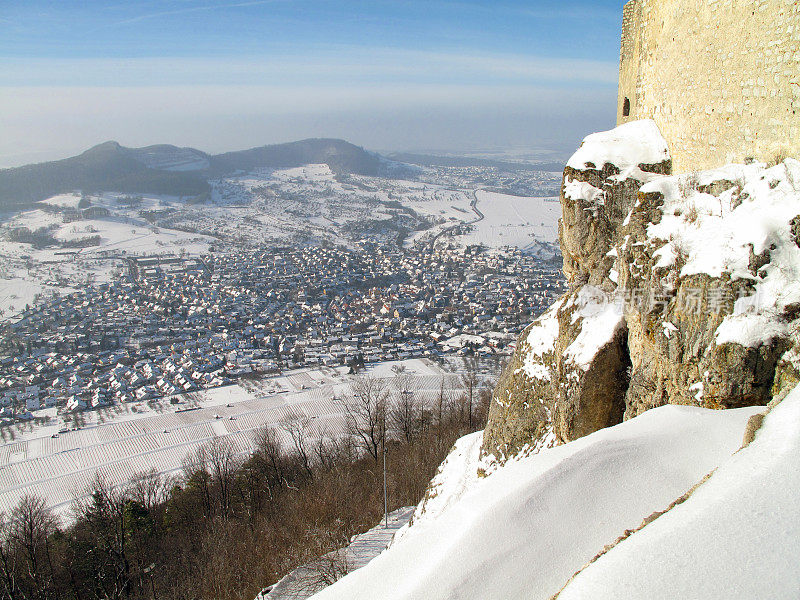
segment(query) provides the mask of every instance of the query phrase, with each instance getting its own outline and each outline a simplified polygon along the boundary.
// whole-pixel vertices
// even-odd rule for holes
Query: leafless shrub
[[[697,207],[694,203],[690,203],[686,211],[685,216],[685,220],[690,223],[694,223],[698,220],[699,214]]]
[[[403,373],[398,373],[395,377],[393,383],[395,390],[394,398],[389,414],[389,424],[392,430],[398,433],[407,443],[411,443],[417,434],[421,426],[419,419],[419,413],[417,409],[417,400],[410,375]]]
[[[314,474],[312,468],[312,457],[310,445],[310,427],[311,419],[296,413],[291,413],[281,421],[280,425],[281,429],[289,435],[294,450],[308,476],[313,480]]]
[[[466,366],[467,370],[460,378],[464,391],[461,414],[461,418],[462,422],[466,421],[467,426],[470,430],[473,425],[474,408],[477,401],[477,391],[480,380],[477,374],[477,363],[473,360],[466,360]],[[463,415],[466,411],[466,416]]]
[[[304,598],[331,585],[346,575],[352,570],[352,566],[349,562],[345,550],[337,549],[321,556],[299,572],[291,590],[286,590],[289,597],[295,596],[299,598]]]
[[[695,171],[680,178],[679,183],[679,189],[680,193],[683,198],[688,198],[690,195],[698,190],[700,181],[699,173]]]
[[[131,499],[139,503],[147,510],[152,510],[158,505],[166,501],[173,483],[171,478],[153,469],[148,471],[134,475],[127,488],[128,493]]]
[[[779,149],[774,155],[772,161],[768,162],[768,167],[772,167],[785,162],[785,161],[789,156],[788,150],[784,149]]]

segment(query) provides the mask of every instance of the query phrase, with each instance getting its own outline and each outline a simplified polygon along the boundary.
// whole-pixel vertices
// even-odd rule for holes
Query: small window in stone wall
[[[624,99],[622,113],[623,117],[626,117],[630,115],[630,102],[629,98],[625,97]]]

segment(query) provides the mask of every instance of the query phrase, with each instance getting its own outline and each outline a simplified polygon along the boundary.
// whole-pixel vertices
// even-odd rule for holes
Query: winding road
[[[458,223],[445,228],[435,235],[431,242],[430,250],[433,251],[436,243],[440,237],[459,227],[466,225],[471,225],[484,219],[484,215],[477,207],[478,201],[477,192],[482,190],[472,190],[473,198],[470,204],[470,207],[476,215],[476,218],[470,221]]]

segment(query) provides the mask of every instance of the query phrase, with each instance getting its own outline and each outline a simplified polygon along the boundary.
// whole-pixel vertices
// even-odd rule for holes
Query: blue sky
[[[217,151],[310,136],[338,136],[377,149],[477,151],[520,149],[565,151],[591,129],[610,125],[614,110],[622,0],[590,2],[518,1],[194,0],[173,0],[130,2],[0,1],[0,103],[4,108],[0,124],[8,134],[0,144],[0,165],[70,153],[112,137],[129,146],[167,141]]]

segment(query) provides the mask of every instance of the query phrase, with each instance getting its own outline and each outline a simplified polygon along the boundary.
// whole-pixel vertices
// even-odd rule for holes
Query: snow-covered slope
[[[431,522],[457,502],[478,480],[478,470],[480,462],[480,450],[483,439],[483,432],[475,432],[459,439],[439,468],[436,474],[430,483],[425,498],[417,507],[408,524],[398,531],[392,543],[397,544],[410,531],[413,524],[415,531],[424,524]]]
[[[684,598],[729,600],[733,598],[800,598],[800,503],[797,496],[800,484],[800,387],[796,389],[767,415],[753,442],[723,463],[715,473],[684,502],[619,544],[579,574],[559,596],[559,600],[646,598],[650,600]]]
[[[437,517],[429,519],[419,518],[391,548],[368,565],[315,596],[318,600],[479,598],[516,599],[549,598],[606,545],[615,541],[627,529],[637,528],[648,515],[663,510],[715,468],[729,460],[739,447],[747,420],[758,408],[718,411],[665,405],[624,423],[531,456],[513,459],[486,478],[468,478],[452,469],[457,485],[440,482],[439,494],[454,490],[459,499],[435,498]],[[453,462],[471,468],[478,464],[478,445],[469,437],[457,446]],[[462,456],[466,450],[475,456]]]

